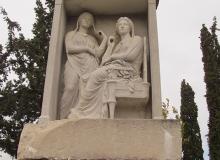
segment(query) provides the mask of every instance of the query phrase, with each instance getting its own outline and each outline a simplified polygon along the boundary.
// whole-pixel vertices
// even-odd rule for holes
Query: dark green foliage
[[[0,148],[5,152],[16,158],[17,149],[20,135],[23,128],[24,124],[35,121],[40,115],[42,101],[47,58],[53,13],[54,0],[47,0],[44,8],[40,0],[36,0],[36,6],[35,10],[36,16],[36,21],[33,26],[33,38],[29,39],[26,39],[21,32],[21,29],[17,22],[11,21],[4,9],[1,9],[1,13],[4,17],[4,19],[8,26],[8,41],[5,47],[0,45],[0,90]]]
[[[217,27],[216,29],[217,23],[215,18],[214,21],[210,32],[204,24],[201,30],[201,47],[203,55],[202,62],[203,60],[204,65],[204,69],[205,75],[204,80],[206,84],[206,98],[208,107],[209,115],[209,121],[208,125],[209,129],[208,140],[209,144],[210,158],[212,160],[220,160],[220,47],[216,33]]]
[[[203,160],[203,153],[201,137],[200,130],[197,119],[198,115],[198,110],[197,106],[194,101],[194,92],[189,84],[184,81],[186,80],[183,80],[181,86],[181,111],[182,131],[182,144],[183,156],[183,160]]]

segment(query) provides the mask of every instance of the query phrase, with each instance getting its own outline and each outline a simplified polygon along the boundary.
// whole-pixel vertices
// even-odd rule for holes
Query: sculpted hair
[[[126,17],[120,17],[117,21],[116,25],[116,29],[118,29],[119,22],[123,20],[127,21],[129,25],[130,29],[130,33],[131,37],[134,37],[134,24],[132,20],[130,18]],[[116,32],[118,32],[117,30]]]
[[[84,18],[88,17],[91,21],[92,26],[89,28],[89,33],[87,33],[94,36],[97,31],[96,32],[95,23],[95,19],[93,15],[91,13],[87,12],[83,12],[83,14],[82,12],[78,18],[77,22],[76,27],[74,30],[74,32],[77,32],[79,29],[80,21]]]
[[[134,24],[132,20],[130,18],[126,17],[121,17],[117,20],[116,25],[115,40],[116,45],[118,42],[119,44],[120,39],[121,40],[120,36],[118,32],[118,26],[120,21],[124,20],[128,22],[130,29],[130,36],[133,37],[135,36],[134,29]]]
[[[78,24],[79,26],[79,22],[83,19],[87,17],[90,19],[92,24],[94,25],[95,22],[94,17],[91,13],[87,12],[83,12],[78,18]]]

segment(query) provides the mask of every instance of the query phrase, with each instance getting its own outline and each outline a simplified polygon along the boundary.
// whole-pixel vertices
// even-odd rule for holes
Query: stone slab
[[[64,5],[68,15],[77,15],[83,11],[88,10],[97,15],[112,15],[129,14],[127,13],[134,14],[139,14],[145,12],[146,12],[147,1],[145,0],[135,0],[137,1],[131,0],[119,0],[121,1],[115,0],[111,0],[110,4],[108,0],[64,0]],[[126,3],[126,8],[125,6]]]
[[[147,8],[146,8],[148,1],[149,1],[152,3],[156,3],[157,6],[159,2],[159,0],[121,0],[111,0],[110,4],[109,1],[110,0],[56,0],[56,3],[57,5],[62,4],[64,5],[68,15],[77,15],[81,13],[83,11],[88,10],[98,15],[110,15],[129,14],[127,13],[134,14],[138,14],[146,12]],[[126,3],[126,8],[125,6]]]
[[[41,159],[55,159],[59,160],[64,159],[114,159],[159,160],[176,160],[181,159],[181,139],[180,122],[173,120],[117,120],[101,119],[97,120],[87,119],[81,119],[79,120],[67,120],[53,121],[43,124],[30,124],[26,125],[22,133],[19,145],[18,154],[18,160]]]

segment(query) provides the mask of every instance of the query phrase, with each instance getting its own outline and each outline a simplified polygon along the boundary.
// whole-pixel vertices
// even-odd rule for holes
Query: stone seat
[[[148,104],[149,96],[149,90],[150,84],[146,82],[131,82],[133,86],[129,86],[128,82],[122,81],[113,81],[113,80],[107,82],[107,86],[109,94],[108,104],[110,116],[111,120],[115,118],[115,108],[116,104],[119,105],[124,105],[125,108],[127,104],[128,103],[134,106],[141,103],[142,105],[146,106],[147,102]]]
[[[127,105],[125,101],[129,101],[129,104],[133,104],[131,103],[134,102],[134,105],[138,103],[142,103],[142,107],[144,104],[144,108],[147,104],[149,99],[149,93],[150,83],[147,82],[147,55],[146,50],[147,52],[146,41],[146,37],[143,38],[144,44],[143,58],[142,71],[142,78],[139,78],[141,79],[135,81],[123,80],[124,79],[118,80],[111,80],[107,81],[107,90],[109,97],[107,101],[108,102],[109,114],[110,118],[113,119],[115,118],[115,108],[118,101],[122,102],[119,104],[123,105]]]

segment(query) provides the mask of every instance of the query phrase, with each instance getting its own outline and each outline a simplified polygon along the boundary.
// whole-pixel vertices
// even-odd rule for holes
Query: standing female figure
[[[106,35],[102,32],[96,32],[94,24],[94,19],[93,15],[87,12],[84,12],[79,16],[75,30],[68,32],[65,38],[65,43],[67,58],[64,71],[64,92],[61,99],[60,106],[60,119],[66,118],[69,113],[71,108],[72,108],[78,103],[79,95],[79,88],[80,84],[79,82],[80,78],[84,75],[85,76],[97,69],[99,65],[99,60],[102,55],[105,51],[106,47],[107,39]],[[100,41],[100,43],[97,42]]]
[[[79,102],[76,108],[74,108],[68,118],[108,118],[108,109],[107,105],[111,100],[106,90],[107,82],[109,80],[129,80],[127,81],[134,80],[140,80],[140,70],[142,62],[143,56],[143,41],[141,37],[135,36],[134,31],[134,24],[128,17],[122,17],[117,20],[116,26],[116,37],[109,37],[108,47],[102,60],[102,66],[90,74],[90,76],[86,85],[80,96]]]

